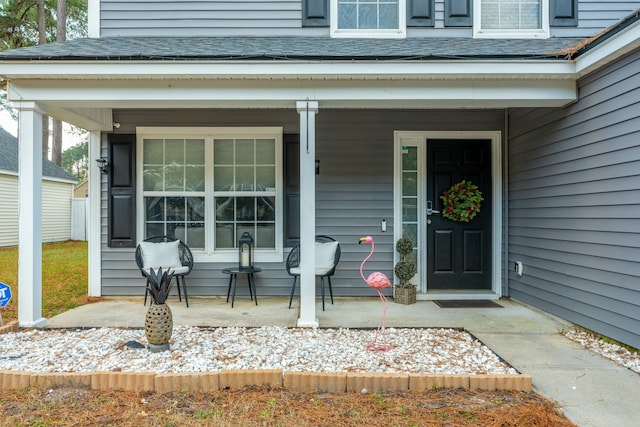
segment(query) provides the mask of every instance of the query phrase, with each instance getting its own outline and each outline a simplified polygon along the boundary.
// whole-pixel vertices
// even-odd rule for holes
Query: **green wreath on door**
[[[448,219],[458,222],[469,222],[480,212],[481,204],[483,200],[482,193],[477,186],[470,181],[464,180],[452,186],[440,197],[443,203],[443,209],[442,216]]]

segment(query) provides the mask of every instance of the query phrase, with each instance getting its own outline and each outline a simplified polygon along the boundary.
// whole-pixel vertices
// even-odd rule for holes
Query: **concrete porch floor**
[[[640,408],[635,397],[640,393],[640,375],[589,351],[561,336],[559,331],[573,328],[572,324],[512,300],[499,300],[503,308],[443,309],[431,301],[422,301],[409,305],[390,303],[387,314],[387,327],[462,327],[473,334],[519,371],[532,376],[534,389],[541,394],[558,402],[567,416],[579,426],[631,426],[640,423]],[[298,316],[298,300],[289,310],[287,297],[259,297],[257,306],[246,296],[237,296],[233,309],[224,297],[190,297],[189,309],[174,296],[168,302],[172,310],[175,325],[200,326],[259,326],[270,325],[295,327]],[[122,297],[82,306],[49,319],[47,327],[56,328],[89,327],[143,327],[146,310],[141,298]],[[373,298],[337,298],[332,306],[327,298],[326,311],[322,311],[319,298],[316,307],[320,327],[377,327],[381,312],[380,299]]]

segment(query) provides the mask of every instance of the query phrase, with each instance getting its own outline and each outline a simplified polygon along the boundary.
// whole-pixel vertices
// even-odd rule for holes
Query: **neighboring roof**
[[[551,59],[566,58],[568,52],[585,41],[581,38],[514,39],[432,38],[380,39],[348,39],[321,37],[113,37],[109,38],[84,38],[0,52],[0,60],[108,60],[165,61],[188,60],[194,61],[215,60],[366,60],[376,60],[493,59]]]
[[[18,139],[0,127],[0,170],[7,170],[17,172],[19,163],[18,158]],[[42,171],[43,176],[74,181],[78,180],[71,174],[47,159],[43,158]]]

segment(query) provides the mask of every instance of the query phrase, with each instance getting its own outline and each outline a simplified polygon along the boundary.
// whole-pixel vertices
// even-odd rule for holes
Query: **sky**
[[[15,136],[17,136],[17,123],[6,110],[2,109],[0,112],[0,126],[6,131],[10,133]]]
[[[8,111],[0,108],[0,126],[6,131],[17,137],[18,131],[18,125],[17,121],[12,118]],[[81,138],[77,135],[73,134],[70,130],[70,125],[63,122],[63,140],[62,147],[63,151],[72,146],[77,144],[81,142]]]

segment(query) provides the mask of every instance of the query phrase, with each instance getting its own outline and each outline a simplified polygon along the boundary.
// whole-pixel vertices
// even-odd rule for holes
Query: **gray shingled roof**
[[[85,38],[0,52],[0,60],[157,60],[300,60],[381,60],[488,59],[517,59],[521,58],[534,59],[563,58],[585,39],[572,38],[522,39],[425,38],[387,39],[341,39],[322,37],[129,37],[112,37],[108,38]]]
[[[0,127],[0,170],[7,170],[17,172],[19,163],[18,158],[18,139]],[[74,176],[52,162],[43,158],[42,172],[43,176],[62,179],[77,181],[77,180]]]

